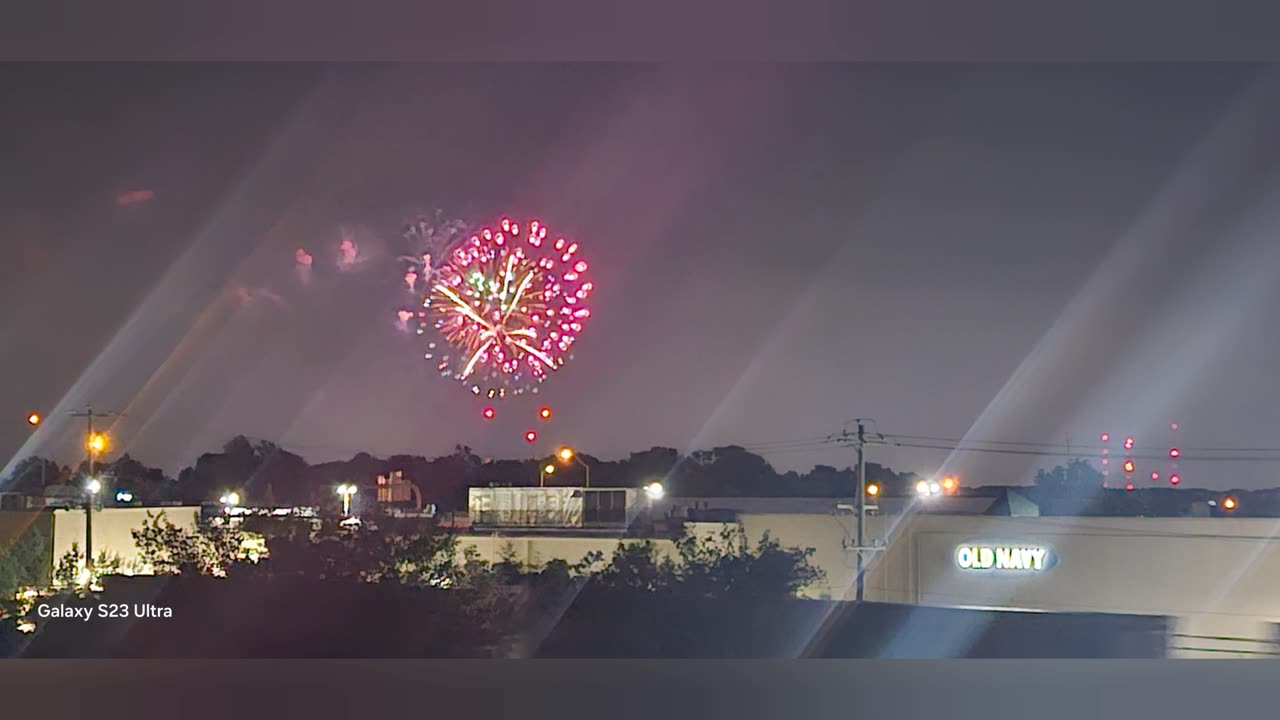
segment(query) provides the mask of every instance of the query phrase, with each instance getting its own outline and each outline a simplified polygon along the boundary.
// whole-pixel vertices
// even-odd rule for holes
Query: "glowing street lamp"
[[[941,494],[943,490],[941,483],[934,481],[929,481],[921,480],[916,485],[916,491],[919,496],[925,498],[933,497]]]
[[[1221,504],[1223,509],[1228,511],[1232,511],[1236,509],[1238,505],[1237,500],[1233,497],[1229,496],[1223,499]]]
[[[660,482],[654,481],[647,484],[643,488],[646,496],[650,501],[654,501],[662,499],[666,493],[663,484]]]
[[[554,474],[556,467],[553,463],[548,462],[539,468],[539,486],[541,487],[545,486],[545,480],[546,476]]]
[[[85,487],[86,492],[91,496],[96,496],[97,493],[101,491],[101,482],[96,478],[91,478],[87,483]]]
[[[351,497],[358,492],[357,486],[353,484],[343,484],[338,486],[337,493],[342,497],[343,511],[343,515],[350,515]]]
[[[95,454],[102,454],[107,448],[109,443],[107,437],[101,433],[94,433],[88,437],[87,446],[88,450]]]
[[[34,427],[39,425],[42,421],[42,416],[37,412],[30,412],[26,418],[26,422],[30,425]]]
[[[878,483],[873,482],[867,484],[866,489],[866,494],[869,496],[874,497],[879,495],[881,489]]]
[[[563,446],[558,450],[557,455],[562,462],[566,463],[575,461],[584,468],[585,474],[585,487],[590,487],[590,466],[581,459],[571,447],[567,446]]]
[[[220,496],[219,501],[224,507],[225,511],[229,512],[240,504],[241,499],[238,493],[234,491],[230,491]]]

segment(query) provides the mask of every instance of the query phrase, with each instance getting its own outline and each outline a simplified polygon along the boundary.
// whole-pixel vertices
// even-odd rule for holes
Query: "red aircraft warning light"
[[[486,419],[491,419],[495,417],[496,412],[493,407],[485,407],[482,412],[482,416]]]
[[[534,430],[530,430],[525,433],[524,437],[527,442],[532,443],[537,440],[537,434]]]
[[[1100,441],[1106,443],[1104,442],[1109,442],[1110,438],[1110,434],[1105,432],[1100,435]]]
[[[1157,471],[1153,471],[1150,476],[1152,481],[1158,481],[1160,477],[1160,473]]]
[[[1133,473],[1136,467],[1135,463],[1131,460],[1127,459],[1124,463],[1123,468],[1126,473]]]
[[[1175,485],[1179,484],[1181,480],[1180,476],[1176,474],[1172,474],[1169,479],[1171,485]]]
[[[1134,448],[1134,440],[1132,436],[1125,438],[1124,443],[1124,448],[1128,450]]]
[[[1169,450],[1169,457],[1175,459],[1180,457],[1180,452],[1178,448],[1174,447]]]
[[[1130,482],[1131,483],[1126,483],[1125,490],[1130,492],[1134,491],[1135,488],[1134,484]]]
[[[552,411],[550,407],[542,407],[539,411],[538,416],[544,420],[549,419],[552,415]]]

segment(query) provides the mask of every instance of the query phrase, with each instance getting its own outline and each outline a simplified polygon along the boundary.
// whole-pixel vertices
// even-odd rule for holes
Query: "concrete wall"
[[[141,528],[148,512],[158,514],[162,509],[167,520],[177,527],[190,530],[196,528],[200,507],[184,507],[144,508],[106,508],[95,511],[93,517],[93,551],[95,558],[104,550],[120,557],[126,566],[139,564],[138,551],[132,537],[132,531]],[[84,510],[53,510],[53,563],[55,567],[60,559],[70,550],[73,542],[83,554],[85,546],[85,525]],[[141,574],[149,574],[149,569],[139,566],[136,570]]]

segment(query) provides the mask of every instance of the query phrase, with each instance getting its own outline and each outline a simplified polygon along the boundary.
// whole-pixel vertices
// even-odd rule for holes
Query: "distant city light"
[[[131,503],[133,499],[133,495],[130,491],[122,490],[117,492],[115,497],[117,502],[126,503]]]

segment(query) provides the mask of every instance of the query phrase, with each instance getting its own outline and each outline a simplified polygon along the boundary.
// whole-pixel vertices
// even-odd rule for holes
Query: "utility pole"
[[[95,412],[91,404],[84,412],[72,413],[72,417],[84,417],[87,421],[87,432],[85,440],[85,444],[87,455],[87,476],[83,490],[85,498],[84,504],[86,537],[85,542],[85,566],[91,584],[93,575],[92,515],[94,508],[96,493],[89,491],[89,484],[95,481],[95,456],[99,449],[95,447],[95,441],[94,418],[119,417],[121,413],[109,412]]]
[[[865,455],[865,431],[862,419],[858,419],[856,442],[858,470],[857,494],[856,505],[857,510],[856,533],[856,586],[855,601],[860,604],[864,598],[864,526],[867,507],[866,496]]]

